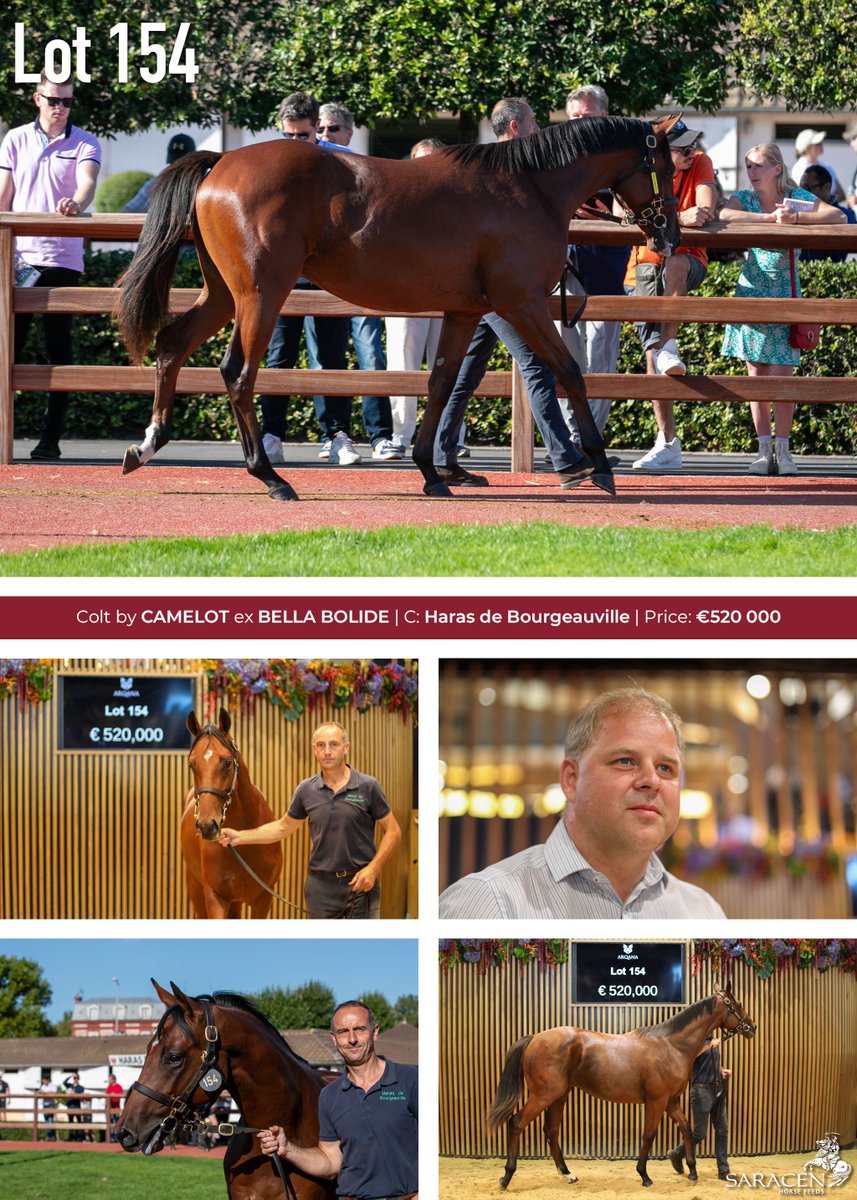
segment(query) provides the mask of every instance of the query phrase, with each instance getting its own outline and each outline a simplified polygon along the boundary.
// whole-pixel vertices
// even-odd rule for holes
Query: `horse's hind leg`
[[[442,480],[434,464],[434,444],[442,413],[458,378],[460,368],[480,318],[471,314],[445,313],[436,356],[429,380],[429,394],[425,413],[414,444],[413,458],[424,478],[424,494],[437,498],[448,498],[453,494]]]
[[[519,1144],[521,1135],[526,1126],[544,1110],[544,1103],[535,1102],[531,1095],[522,1109],[511,1117],[507,1124],[507,1156],[503,1175],[500,1179],[500,1188],[506,1190],[516,1170]]]
[[[550,1105],[545,1112],[544,1130],[553,1159],[559,1173],[568,1183],[577,1183],[577,1177],[570,1172],[564,1158],[560,1144],[560,1129],[567,1098],[563,1097]]]
[[[280,296],[264,296],[261,291],[240,295],[237,300],[235,322],[231,339],[220,367],[235,418],[248,472],[265,484],[272,500],[297,500],[298,496],[292,487],[274,471],[263,446],[262,435],[254,404],[254,387],[261,359],[269,342],[280,309]]]
[[[161,330],[156,337],[156,382],[151,422],[140,445],[131,445],[126,451],[123,462],[123,474],[132,472],[147,463],[170,439],[176,384],[179,371],[193,351],[226,324],[233,312],[233,301],[222,277],[207,257],[205,250],[200,248],[200,257],[203,264],[205,287],[196,304]]]

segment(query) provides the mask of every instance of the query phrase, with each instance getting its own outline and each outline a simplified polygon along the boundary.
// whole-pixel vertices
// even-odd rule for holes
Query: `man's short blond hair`
[[[601,723],[609,716],[634,713],[660,717],[672,727],[680,756],[683,760],[685,746],[681,718],[668,700],[641,687],[632,686],[612,690],[604,693],[588,704],[570,725],[566,735],[564,750],[565,758],[577,760],[594,741]]]
[[[333,728],[338,729],[342,735],[344,743],[350,744],[350,739],[347,731],[345,727],[336,721],[323,721],[314,731],[312,737],[313,745],[318,734],[322,729]]]

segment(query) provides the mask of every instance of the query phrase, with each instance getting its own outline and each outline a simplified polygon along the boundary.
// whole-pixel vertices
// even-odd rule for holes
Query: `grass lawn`
[[[147,1160],[141,1155],[52,1151],[0,1151],[0,1194],[15,1200],[148,1200],[158,1195],[174,1200],[225,1200],[226,1188],[221,1159],[172,1158],[167,1151]]]
[[[150,539],[127,544],[66,547],[0,557],[0,576],[159,576],[270,577],[274,576],[427,577],[459,576],[609,577],[850,576],[857,574],[857,529],[844,527],[826,533],[776,529],[763,525],[702,531],[563,527],[545,522],[525,525],[481,526],[440,526],[429,529],[394,527],[378,531],[321,530],[295,534],[235,535],[220,539]]]

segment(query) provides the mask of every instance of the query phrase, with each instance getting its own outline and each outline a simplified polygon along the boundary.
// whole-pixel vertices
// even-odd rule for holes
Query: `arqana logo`
[[[623,944],[623,953],[628,954],[632,953],[633,949],[633,944]]]
[[[852,1166],[839,1157],[840,1150],[837,1133],[826,1133],[823,1139],[815,1141],[820,1153],[816,1157],[805,1164],[805,1171],[813,1168],[826,1173],[828,1177],[825,1181],[827,1187],[838,1187],[844,1184],[852,1174]]]

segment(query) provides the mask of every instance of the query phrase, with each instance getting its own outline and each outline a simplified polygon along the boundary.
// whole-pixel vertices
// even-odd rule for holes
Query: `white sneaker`
[[[661,472],[678,471],[682,469],[681,445],[680,440],[677,436],[671,441],[667,443],[663,433],[659,432],[654,446],[649,452],[633,463],[633,468],[646,472],[656,473]]]
[[[344,431],[339,431],[332,440],[329,457],[329,462],[334,465],[351,465],[361,461],[361,455],[356,451],[350,438]]]
[[[272,434],[265,434],[263,437],[263,447],[271,464],[274,465],[285,463],[281,439],[276,435]]]
[[[791,455],[788,444],[777,440],[775,453],[778,471],[779,475],[793,476],[798,474],[798,468]]]
[[[404,451],[400,446],[388,439],[384,439],[375,444],[372,455],[373,459],[385,461],[401,460],[404,456]]]
[[[748,466],[748,473],[755,476],[769,476],[778,474],[778,465],[772,444],[768,442],[760,447],[758,457]]]
[[[686,367],[678,355],[676,344],[674,340],[669,340],[661,349],[654,352],[654,364],[656,372],[661,375],[676,376],[684,376],[687,372]]]
[[[471,454],[470,448],[463,443],[458,446],[457,451],[457,458],[460,459],[465,458],[469,458]]]
[[[331,447],[332,443],[330,439],[323,442],[320,450],[318,456],[320,460],[328,460],[330,457]]]

